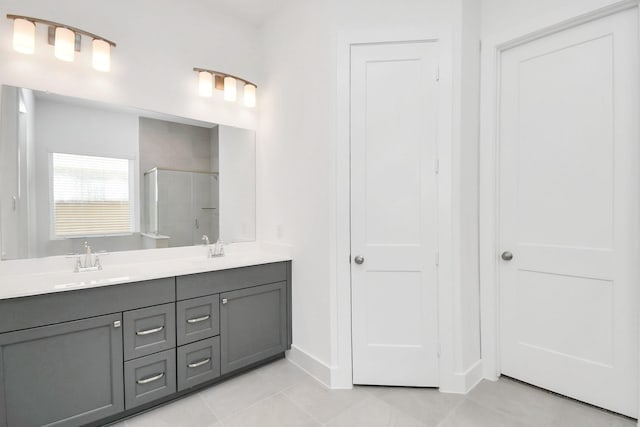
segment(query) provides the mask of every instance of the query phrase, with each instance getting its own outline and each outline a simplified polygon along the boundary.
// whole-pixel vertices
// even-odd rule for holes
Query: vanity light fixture
[[[28,20],[19,18],[14,20],[13,46],[16,51],[26,54],[33,54],[35,47],[35,23]]]
[[[54,53],[57,58],[63,61],[69,62],[73,62],[75,55],[75,33],[67,28],[61,27],[56,27],[55,32]]]
[[[203,97],[211,97],[213,93],[213,76],[211,73],[204,71],[199,71],[199,95]]]
[[[246,83],[244,86],[244,94],[243,92],[244,100],[244,105],[248,107],[252,108],[256,106],[256,86],[250,83]]]
[[[231,102],[235,102],[237,98],[237,86],[236,79],[230,76],[226,76],[224,79],[224,100]]]
[[[114,42],[107,39],[77,28],[56,22],[26,16],[7,14],[7,19],[14,20],[13,46],[16,51],[27,54],[32,54],[35,50],[35,40],[36,24],[41,24],[48,27],[48,43],[54,46],[54,53],[57,58],[64,61],[73,62],[76,53],[81,51],[81,40],[83,35],[92,39],[92,64],[94,69],[105,72],[110,71],[110,62],[111,48],[117,46]]]
[[[256,91],[257,85],[244,79],[228,74],[216,71],[195,67],[192,69],[198,73],[198,78],[199,96],[208,97],[212,96],[213,88],[224,91],[224,99],[229,102],[234,102],[238,99],[237,86],[238,80],[244,84],[243,95],[243,102],[246,107],[252,108],[256,106]]]

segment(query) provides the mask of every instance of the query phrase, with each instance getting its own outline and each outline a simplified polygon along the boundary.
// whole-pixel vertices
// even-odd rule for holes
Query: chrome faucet
[[[222,240],[218,238],[218,240],[212,248],[209,239],[207,235],[203,235],[202,238],[207,249],[207,258],[211,258],[220,257],[224,256],[224,248]]]
[[[212,252],[209,239],[207,235],[203,235],[201,240],[203,241],[206,248],[207,258],[211,258],[212,256]]]
[[[84,268],[85,268],[92,265],[92,250],[90,246],[86,240],[84,243],[84,251],[85,255],[84,264]]]
[[[75,258],[74,268],[74,272],[78,272],[95,271],[102,270],[101,262],[99,257],[102,255],[109,255],[106,253],[102,252],[94,254],[89,244],[85,241],[83,245],[84,259],[84,264],[82,260],[82,255],[77,254],[71,256]]]

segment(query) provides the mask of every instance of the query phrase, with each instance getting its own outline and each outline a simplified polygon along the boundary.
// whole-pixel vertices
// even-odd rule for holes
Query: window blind
[[[123,234],[132,232],[129,160],[125,159],[52,153],[52,180],[54,231],[56,237],[75,237],[95,235]]]

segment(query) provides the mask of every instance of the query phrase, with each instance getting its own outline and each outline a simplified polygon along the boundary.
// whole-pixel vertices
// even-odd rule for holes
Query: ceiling
[[[214,6],[219,7],[221,11],[229,14],[240,20],[245,21],[254,25],[259,25],[268,19],[281,9],[289,0],[209,0]]]

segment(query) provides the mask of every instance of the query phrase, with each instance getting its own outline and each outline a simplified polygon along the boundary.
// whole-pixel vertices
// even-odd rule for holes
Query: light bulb
[[[232,77],[228,76],[224,78],[224,97],[225,101],[234,102],[236,101],[237,97],[236,79]]]
[[[29,54],[33,54],[35,49],[35,23],[25,19],[18,18],[14,20],[13,48],[20,53]]]
[[[59,59],[64,61],[71,62],[74,60],[75,48],[75,33],[71,30],[61,27],[57,27],[55,31],[55,43],[54,50],[55,56]]]
[[[203,97],[211,97],[213,93],[213,76],[211,73],[204,71],[200,71],[198,75],[199,77],[199,95]]]
[[[254,108],[256,105],[256,86],[252,84],[248,83],[244,85],[244,105],[247,107]]]
[[[98,71],[106,72],[110,72],[110,55],[111,45],[107,42],[103,40],[97,39],[92,40],[92,64],[94,69]]]

